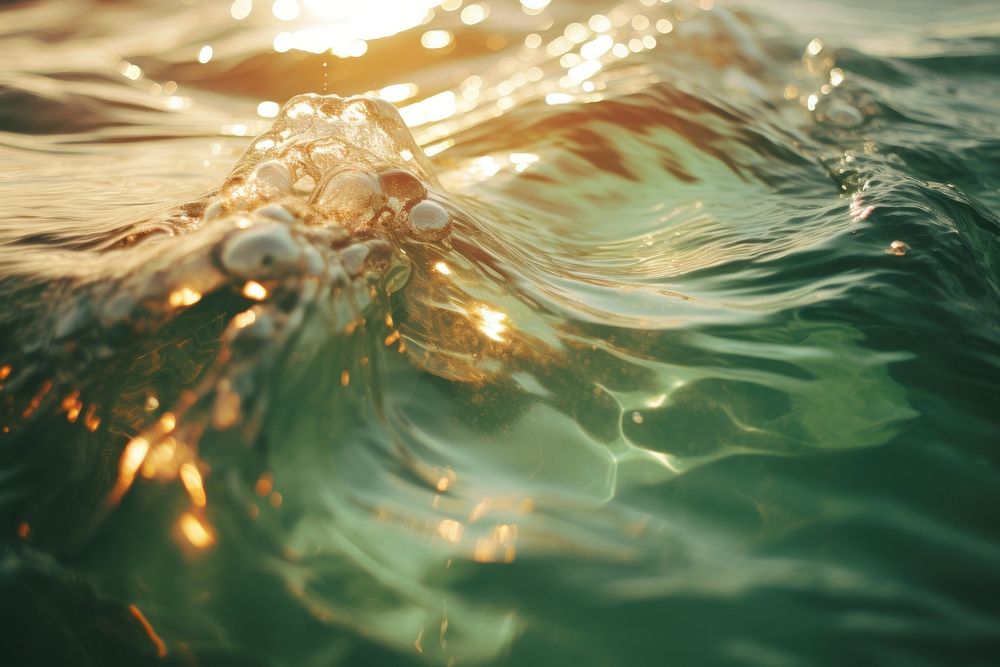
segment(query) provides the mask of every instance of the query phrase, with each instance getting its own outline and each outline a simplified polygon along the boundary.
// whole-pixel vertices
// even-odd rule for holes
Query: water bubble
[[[822,119],[840,128],[849,129],[858,127],[864,123],[864,115],[858,108],[843,100],[832,98],[827,101],[821,108],[821,115]]]
[[[268,200],[291,193],[294,180],[290,171],[282,162],[275,160],[268,160],[256,166],[250,174],[247,180],[247,185],[253,189],[255,195],[264,200]]]
[[[297,221],[295,215],[284,206],[274,203],[263,206],[252,213],[255,219],[271,220],[288,224],[293,224]]]
[[[424,200],[414,205],[407,213],[405,222],[408,233],[415,239],[429,241],[437,241],[447,236],[451,229],[451,222],[449,214],[442,206],[434,202]]]
[[[907,244],[900,240],[894,240],[885,251],[888,254],[896,256],[904,256],[909,248]]]
[[[397,213],[408,203],[422,199],[426,196],[426,189],[419,179],[409,171],[402,169],[389,169],[379,173],[379,181],[385,193],[388,197],[390,207]]]
[[[358,243],[352,245],[340,252],[339,256],[342,264],[345,270],[350,276],[355,277],[361,274],[365,266],[365,261],[369,254],[369,247],[363,243]]]
[[[358,170],[349,169],[336,173],[315,189],[311,203],[322,213],[353,229],[357,227],[371,222],[386,203],[386,197],[377,179],[368,173]]]
[[[356,278],[368,271],[381,271],[387,267],[395,253],[394,247],[386,241],[381,239],[373,239],[353,244],[339,253],[339,257],[342,267],[351,277]]]
[[[304,247],[305,266],[305,270],[309,275],[318,276],[322,274],[324,266],[323,258],[317,249],[310,245]]]
[[[205,207],[203,214],[203,220],[206,221],[212,220],[223,216],[225,212],[225,203],[221,200],[214,200]]]
[[[297,270],[302,254],[302,249],[291,234],[287,226],[279,223],[258,225],[236,233],[225,241],[220,256],[221,265],[233,275],[243,278],[264,278],[283,275]]]

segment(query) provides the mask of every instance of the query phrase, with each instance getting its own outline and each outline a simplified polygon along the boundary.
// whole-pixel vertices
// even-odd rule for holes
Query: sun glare
[[[359,57],[367,51],[367,42],[387,37],[423,24],[430,18],[433,10],[441,4],[441,0],[373,0],[363,3],[344,3],[321,0],[278,0],[273,4],[272,12],[276,18],[294,28],[279,33],[274,40],[274,50],[281,52],[296,50],[319,54],[328,51],[340,57]]]

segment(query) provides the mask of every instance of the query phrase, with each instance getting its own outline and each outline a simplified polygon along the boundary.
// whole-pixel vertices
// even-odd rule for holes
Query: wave
[[[272,54],[264,17],[246,29],[202,20],[224,4],[161,17],[170,37],[157,47],[100,27],[151,21],[161,11],[114,2],[93,30],[130,59],[70,68],[59,55],[84,37],[43,42],[31,31],[74,20],[70,9],[47,19],[33,6],[7,8],[38,61],[2,75],[1,155],[27,165],[4,195],[11,209],[0,235],[0,509],[5,617],[36,647],[38,608],[62,620],[63,644],[112,664],[123,655],[306,664],[430,661],[480,663],[643,661],[653,655],[691,662],[758,664],[811,659],[832,629],[866,633],[866,657],[918,661],[988,649],[998,619],[980,592],[995,584],[996,535],[976,500],[994,498],[995,379],[1000,362],[995,94],[990,86],[996,38],[948,38],[931,53],[894,56],[783,35],[767,12],[637,3],[552,8],[550,28],[455,29],[455,16],[371,44],[370,51],[325,78],[340,93],[382,86],[385,72],[413,79],[424,100],[394,107],[375,98],[309,94],[288,99],[273,122],[251,116],[255,102],[321,86],[324,55]],[[420,30],[454,29],[456,71],[418,44]],[[192,60],[202,43],[233,44],[200,68]],[[970,574],[949,578],[934,561],[947,557]],[[106,629],[98,633],[80,618],[91,609]],[[960,479],[968,493],[946,493],[944,478]]]

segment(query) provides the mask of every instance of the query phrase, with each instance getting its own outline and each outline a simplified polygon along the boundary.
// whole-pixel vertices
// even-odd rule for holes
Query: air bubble
[[[904,256],[909,248],[907,244],[900,240],[894,240],[885,251],[888,254],[896,256]]]
[[[293,182],[292,174],[284,164],[276,160],[268,160],[256,166],[250,174],[247,180],[247,185],[259,199],[266,201],[291,193]]]
[[[271,220],[291,225],[295,223],[296,219],[295,215],[284,206],[273,203],[264,206],[253,212],[253,218],[258,219]]]
[[[215,200],[208,204],[205,208],[202,216],[204,221],[208,221],[222,217],[226,211],[224,202],[221,200]]]
[[[303,251],[284,224],[273,223],[256,226],[236,233],[225,241],[220,256],[221,265],[230,273],[241,278],[252,279],[263,279],[285,275],[297,270]]]
[[[410,203],[422,199],[426,196],[426,189],[417,177],[407,170],[401,169],[390,169],[379,173],[379,181],[385,193],[388,197],[390,207],[397,213]]]
[[[367,245],[363,243],[358,243],[352,245],[340,252],[339,256],[342,264],[346,272],[352,277],[356,277],[361,274],[365,266],[365,261],[369,254],[369,249]]]
[[[316,189],[311,203],[323,214],[328,215],[347,227],[353,229],[371,222],[386,203],[386,197],[377,179],[369,174],[358,170],[344,170],[335,174]]]
[[[424,200],[414,205],[407,213],[405,222],[408,233],[417,240],[436,241],[446,237],[451,229],[451,222],[449,214],[442,206],[434,202]]]
[[[828,100],[821,108],[821,119],[835,126],[846,129],[850,129],[858,127],[864,123],[865,118],[863,113],[854,106],[845,101],[833,98]]]

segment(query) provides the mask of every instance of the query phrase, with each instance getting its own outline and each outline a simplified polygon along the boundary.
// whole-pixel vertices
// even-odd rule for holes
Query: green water
[[[426,23],[367,38],[367,52],[351,58],[276,49],[275,34],[301,25],[277,20],[260,2],[241,20],[236,3],[14,3],[1,10],[0,151],[0,376],[0,532],[0,661],[14,664],[341,665],[990,665],[1000,656],[1000,532],[997,521],[1000,322],[1000,12],[990,3],[733,3],[554,2],[539,12],[496,1],[480,23],[445,2]],[[204,204],[226,194],[233,166],[269,160],[273,148],[254,148],[273,121],[256,106],[304,92],[358,94],[400,83],[419,91],[397,103],[430,165],[416,167],[406,131],[363,115],[333,169],[408,165],[452,216],[449,236],[431,241],[390,234],[392,256],[346,287],[301,263],[257,298],[240,281],[215,277],[221,246]],[[282,115],[267,138],[312,146],[332,134],[327,126],[296,125],[281,138]],[[131,444],[140,436],[152,444],[118,495]],[[252,346],[233,333],[237,316],[256,307]],[[449,30],[454,44],[441,50],[419,46],[427,30]],[[229,386],[244,399],[235,424],[221,417]],[[293,233],[317,228],[309,212],[295,211]],[[300,2],[300,22],[319,20],[315,6]],[[190,276],[195,302],[174,289]],[[175,459],[158,460],[167,433]]]

